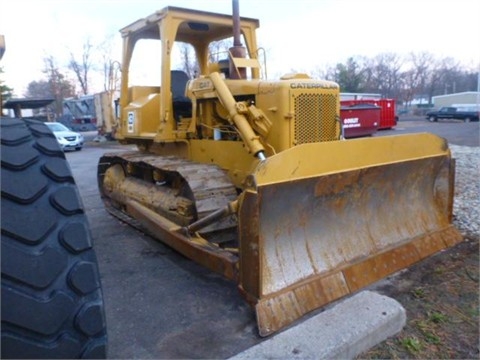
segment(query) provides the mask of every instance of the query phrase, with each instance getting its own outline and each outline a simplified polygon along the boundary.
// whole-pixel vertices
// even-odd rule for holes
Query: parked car
[[[63,151],[64,150],[73,150],[79,151],[82,149],[84,142],[84,137],[82,134],[75,132],[71,130],[61,123],[57,122],[46,122],[47,127],[48,126],[55,136]]]
[[[454,119],[463,120],[464,122],[477,121],[479,120],[479,112],[472,109],[471,111],[466,111],[470,109],[463,110],[456,107],[443,107],[436,111],[431,111],[426,114],[427,119],[432,122],[436,121],[439,119]]]

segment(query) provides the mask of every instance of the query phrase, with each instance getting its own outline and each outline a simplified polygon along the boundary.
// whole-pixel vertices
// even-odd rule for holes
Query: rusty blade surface
[[[452,190],[450,153],[444,142],[435,136],[416,136],[396,137],[392,140],[347,141],[341,143],[314,144],[294,148],[295,154],[278,154],[273,161],[264,163],[251,181],[257,186],[244,194],[239,214],[240,230],[240,285],[250,298],[257,298],[256,308],[260,334],[267,335],[287,325],[306,313],[382,278],[461,240],[461,236],[449,223]]]
[[[398,247],[325,275],[315,276],[270,296],[262,297],[256,305],[256,313],[260,336],[266,336],[287,326],[307,313],[366,286],[386,276],[411,265],[418,261],[459,242],[463,239],[456,229],[450,227],[443,230],[417,238],[411,243]]]

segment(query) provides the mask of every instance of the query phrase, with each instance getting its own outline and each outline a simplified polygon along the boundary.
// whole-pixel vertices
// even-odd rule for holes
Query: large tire
[[[107,341],[104,307],[96,256],[92,247],[92,238],[81,200],[68,163],[56,140],[48,128],[40,121],[1,118],[0,122],[1,130],[1,284],[1,358],[105,358]]]

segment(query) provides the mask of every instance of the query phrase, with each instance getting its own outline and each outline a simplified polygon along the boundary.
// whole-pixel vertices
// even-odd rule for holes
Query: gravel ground
[[[480,147],[474,147],[450,145],[451,152],[456,161],[455,193],[453,215],[454,213],[454,224],[463,234],[478,237],[480,234]]]

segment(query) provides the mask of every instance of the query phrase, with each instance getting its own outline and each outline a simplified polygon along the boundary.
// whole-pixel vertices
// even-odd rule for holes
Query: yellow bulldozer
[[[462,237],[451,224],[454,187],[454,164],[446,140],[428,133],[344,140],[339,113],[339,87],[335,82],[313,79],[304,74],[288,74],[277,80],[266,80],[264,58],[257,44],[258,20],[239,16],[238,2],[233,0],[233,16],[173,7],[167,7],[122,29],[123,45],[122,80],[116,137],[123,144],[136,144],[138,151],[104,154],[98,164],[99,189],[108,211],[122,220],[143,230],[193,260],[237,282],[241,293],[255,309],[260,336],[266,336],[287,326],[307,313],[347,295],[460,241]],[[160,73],[155,86],[136,85],[130,78],[132,57],[141,41],[158,44],[161,52]],[[173,46],[179,42],[189,44],[195,51],[198,74],[192,79],[183,71],[173,69]],[[211,44],[226,39],[234,42],[222,57],[213,56]]]

